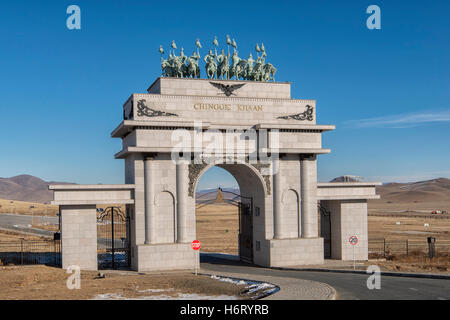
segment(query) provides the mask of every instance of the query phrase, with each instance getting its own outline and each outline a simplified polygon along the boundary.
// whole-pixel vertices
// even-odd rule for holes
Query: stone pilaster
[[[301,224],[302,228],[301,233],[303,238],[312,238],[318,236],[318,224],[316,190],[317,181],[316,180],[316,156],[301,156],[300,160],[301,172]]]
[[[176,182],[177,204],[177,243],[184,243],[188,242],[187,235],[187,200],[188,194],[187,190],[189,185],[188,180],[188,165],[180,160],[180,163],[176,164]]]
[[[154,210],[154,196],[155,198],[154,187],[155,181],[153,181],[152,174],[152,167],[153,157],[147,157],[144,161],[144,173],[145,195],[145,244],[150,244],[155,243],[156,239],[156,229],[155,231],[156,223],[156,216]]]
[[[281,184],[280,161],[281,160],[277,159],[273,161],[273,196],[274,218],[274,239],[282,239],[282,227],[283,223],[282,219],[283,217],[281,209],[281,197],[282,195]]]

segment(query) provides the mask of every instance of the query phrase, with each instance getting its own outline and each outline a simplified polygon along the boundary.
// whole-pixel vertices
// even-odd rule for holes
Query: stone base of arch
[[[256,264],[268,267],[286,267],[303,265],[322,264],[324,263],[323,242],[323,238],[295,238],[291,239],[278,239],[266,240],[265,244],[269,249],[269,254],[264,264],[259,261]]]
[[[268,252],[268,254],[262,255],[255,255],[255,259],[254,264],[265,267],[285,267],[316,264],[323,264],[324,260],[323,247],[323,238],[296,238],[292,239],[279,239],[263,240],[260,244],[262,250]],[[143,244],[132,248],[137,252],[132,256],[136,258],[132,262],[132,269],[139,271],[176,270],[194,269],[197,257],[192,249],[190,244],[163,244],[147,245]]]
[[[132,266],[132,270],[143,271],[174,270],[195,269],[196,255],[190,243],[171,243],[169,244],[154,244],[156,245],[146,244],[138,245],[133,248],[137,253],[133,255]]]

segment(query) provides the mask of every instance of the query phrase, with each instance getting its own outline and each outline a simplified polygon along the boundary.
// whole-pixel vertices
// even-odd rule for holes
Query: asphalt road
[[[2,227],[7,229],[16,230],[38,235],[53,236],[53,231],[42,230],[34,228],[29,228],[28,225],[31,225],[33,216],[31,215],[8,214],[0,214],[0,228]],[[52,216],[37,216],[34,218],[38,217],[40,223],[58,223],[59,218]],[[109,248],[111,245],[111,239],[98,238],[98,243],[101,248]],[[120,248],[124,245],[122,240],[118,239],[115,239],[115,247]]]
[[[0,226],[4,226],[19,225],[26,226],[32,223],[33,216],[31,215],[9,214],[4,213],[0,214]],[[41,223],[49,222],[50,223],[58,223],[58,217],[42,216],[35,216],[35,219],[39,221]]]
[[[417,278],[405,277],[381,276],[381,289],[368,290],[366,283],[369,275],[331,272],[278,270],[259,267],[240,262],[207,255],[201,255],[201,266],[202,272],[214,272],[218,274],[221,272],[233,273],[237,276],[240,274],[253,274],[309,280],[322,282],[334,287],[338,294],[337,299],[356,300],[378,300],[382,299],[395,300],[450,300],[450,280]]]
[[[53,237],[54,232],[46,230],[34,228],[31,227],[33,218],[33,215],[8,214],[4,213],[0,215],[0,228],[20,232],[20,233],[31,234],[40,236]],[[58,223],[58,217],[35,216],[35,221],[39,221],[39,223],[43,223],[47,222],[53,224]]]

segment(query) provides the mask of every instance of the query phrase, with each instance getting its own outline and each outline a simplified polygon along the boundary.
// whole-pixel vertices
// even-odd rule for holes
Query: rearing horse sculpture
[[[229,80],[233,78],[237,80],[258,81],[264,82],[271,81],[275,81],[275,74],[278,70],[271,64],[266,62],[266,52],[264,46],[256,46],[257,56],[255,61],[250,53],[248,59],[242,59],[238,57],[237,45],[235,41],[232,42],[227,36],[228,53],[226,55],[223,48],[220,54],[217,54],[218,41],[216,37],[213,43],[216,47],[213,54],[211,49],[204,57],[206,74],[208,79],[212,79]],[[202,47],[198,39],[196,43],[197,48],[197,52],[194,51],[190,57],[185,56],[182,48],[179,56],[175,55],[176,46],[172,43],[173,50],[166,61],[163,57],[164,49],[160,45],[162,76],[184,78],[200,78],[200,65],[199,67],[200,56],[199,49]],[[231,57],[230,55],[230,45],[235,49]]]
[[[229,69],[230,71],[229,62],[229,56],[225,55],[224,56],[220,63],[218,67],[217,76],[218,79],[227,80],[231,79],[230,78],[230,74]]]

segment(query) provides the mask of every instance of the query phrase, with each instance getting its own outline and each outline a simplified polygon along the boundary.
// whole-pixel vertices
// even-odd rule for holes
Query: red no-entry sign
[[[352,245],[356,245],[358,243],[358,239],[357,236],[351,236],[349,239],[349,243]]]
[[[199,250],[201,247],[200,241],[199,240],[196,240],[192,241],[192,242],[191,246],[193,250]]]

